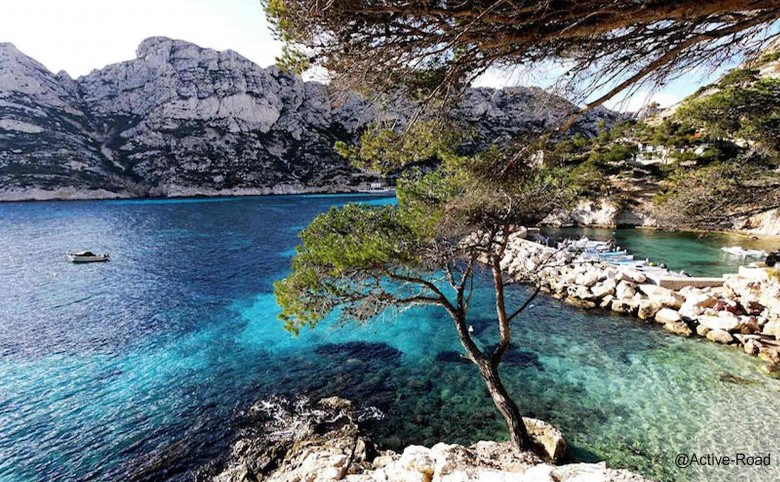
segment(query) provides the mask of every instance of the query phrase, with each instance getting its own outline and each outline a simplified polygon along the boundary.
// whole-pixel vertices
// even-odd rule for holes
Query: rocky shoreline
[[[635,205],[623,206],[608,198],[603,198],[595,200],[582,200],[569,210],[561,209],[554,212],[542,221],[541,225],[553,227],[585,227],[602,228],[637,227],[655,229],[662,229],[653,213],[652,202],[646,199],[638,199]],[[780,209],[774,209],[735,222],[731,228],[721,232],[745,236],[780,237]],[[713,232],[705,229],[701,232]],[[685,229],[695,231],[690,227]]]
[[[604,482],[650,482],[645,478],[625,470],[608,469],[604,462],[555,465],[553,459],[560,459],[567,448],[561,432],[540,420],[524,419],[532,437],[539,445],[544,458],[531,452],[516,454],[507,443],[480,441],[468,447],[441,443],[431,447],[407,446],[402,453],[379,450],[361,428],[365,420],[381,417],[381,413],[372,409],[358,409],[349,400],[333,397],[313,402],[303,399],[293,400],[280,398],[263,401],[250,408],[249,415],[255,419],[249,430],[233,444],[227,461],[215,470],[207,470],[198,475],[198,480],[217,482],[252,482],[261,480],[269,482],[326,482],[344,480],[351,482],[467,482],[475,481],[514,482],[571,482],[589,480]]]
[[[774,270],[767,268],[741,268],[739,273],[724,275],[722,286],[698,288],[686,286],[678,290],[661,287],[649,280],[645,274],[633,268],[613,266],[604,261],[589,259],[575,253],[553,248],[525,239],[525,231],[511,234],[501,267],[518,281],[532,282],[555,297],[584,309],[599,308],[635,317],[650,323],[657,324],[673,334],[689,337],[695,335],[711,341],[739,348],[765,361],[764,370],[774,374],[780,373],[780,278]]]
[[[66,188],[60,188],[53,190],[32,189],[18,190],[8,189],[0,191],[0,202],[68,201],[75,200],[145,199],[169,199],[203,197],[234,197],[288,195],[321,194],[357,194],[369,188],[369,185],[349,186],[332,186],[312,187],[297,185],[279,185],[268,188],[246,188],[218,189],[172,186],[160,191],[144,193],[138,193],[126,191],[116,192],[101,189],[89,190],[81,190]]]

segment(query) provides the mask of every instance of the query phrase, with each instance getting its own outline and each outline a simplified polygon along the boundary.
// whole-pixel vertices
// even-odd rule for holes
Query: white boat
[[[607,252],[613,249],[610,242],[591,240],[586,237],[576,240],[567,239],[558,245],[572,252],[580,251],[585,252]]]
[[[633,255],[628,255],[626,250],[618,250],[620,251],[599,252],[598,255],[602,257],[613,257],[618,256],[616,257],[625,256],[631,256]]]
[[[750,250],[743,248],[739,246],[733,246],[729,247],[724,247],[720,249],[729,254],[737,256],[748,257],[765,257],[769,254],[765,251],[759,250]]]
[[[106,262],[110,260],[109,254],[96,254],[90,251],[80,251],[82,252],[70,253],[66,253],[68,260],[74,263]]]

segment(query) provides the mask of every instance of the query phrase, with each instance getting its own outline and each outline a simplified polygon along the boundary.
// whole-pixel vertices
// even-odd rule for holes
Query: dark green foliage
[[[657,207],[656,211],[662,223],[678,227],[689,227],[730,228],[736,219],[743,219],[752,215],[780,207],[780,176],[749,163],[741,162],[717,162],[708,166],[692,170],[678,170],[667,184],[665,189],[655,200]]]
[[[767,78],[756,81],[748,85],[734,83],[709,96],[693,99],[684,103],[677,112],[677,117],[690,124],[707,131],[710,135],[726,139],[745,139],[768,155],[776,159],[780,156],[780,79],[771,79]]]
[[[722,77],[717,84],[719,88],[726,88],[736,86],[741,86],[754,83],[759,80],[758,71],[750,69],[738,69],[740,68],[732,70]]]
[[[403,167],[408,164],[431,160],[440,161],[455,155],[455,150],[466,137],[464,130],[444,121],[417,121],[404,128],[395,128],[391,125],[371,125],[362,135],[358,145],[350,145],[342,141],[337,141],[334,147],[339,154],[347,159],[355,166],[385,173],[391,170]]]

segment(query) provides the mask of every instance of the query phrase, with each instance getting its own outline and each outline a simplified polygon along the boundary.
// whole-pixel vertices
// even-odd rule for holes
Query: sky
[[[53,72],[64,70],[75,78],[106,65],[134,58],[136,49],[143,39],[153,36],[162,36],[189,41],[204,47],[220,50],[232,49],[262,66],[272,65],[282,46],[273,38],[259,0],[0,0],[0,42],[11,42],[21,51],[42,63]],[[663,106],[671,106],[713,78],[689,75],[657,91],[641,90],[628,98],[613,100],[607,106],[621,111],[634,111],[651,101],[657,101]],[[477,85],[499,88],[509,85],[538,85],[544,83],[513,71],[492,71],[478,80]]]

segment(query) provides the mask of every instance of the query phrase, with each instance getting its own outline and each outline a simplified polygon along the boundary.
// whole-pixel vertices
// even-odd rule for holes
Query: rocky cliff
[[[0,200],[76,197],[163,196],[206,194],[239,194],[350,190],[372,179],[370,175],[355,170],[332,149],[336,140],[354,142],[367,124],[377,119],[408,119],[415,107],[399,101],[381,110],[356,95],[334,95],[326,85],[306,81],[273,67],[262,68],[233,51],[219,52],[181,41],[158,37],[145,40],[138,49],[136,59],[107,66],[75,80],[65,73],[53,74],[10,44],[0,44]],[[478,144],[490,144],[560,119],[572,105],[565,100],[535,88],[514,88],[502,90],[470,89],[459,107],[459,115],[476,128]],[[612,121],[617,115],[602,109],[584,118],[576,129],[591,134],[601,120]]]

